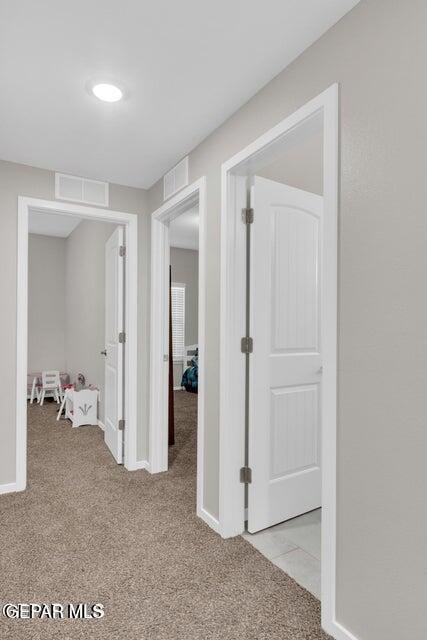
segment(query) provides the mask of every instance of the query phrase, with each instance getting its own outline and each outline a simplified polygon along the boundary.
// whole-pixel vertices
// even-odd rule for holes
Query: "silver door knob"
[[[323,372],[323,366],[320,366],[320,367],[317,372],[318,374],[322,374]]]

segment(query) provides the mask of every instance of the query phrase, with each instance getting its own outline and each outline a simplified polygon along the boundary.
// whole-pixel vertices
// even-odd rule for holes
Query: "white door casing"
[[[250,321],[253,350],[250,362],[249,413],[249,465],[252,469],[252,482],[249,486],[248,501],[248,527],[250,532],[258,531],[321,506],[321,389],[322,367],[321,321],[322,290],[321,283],[323,200],[320,196],[255,176],[251,194],[251,205],[255,212],[251,233],[251,269]]]
[[[321,616],[322,628],[334,638],[354,640],[354,636],[337,619],[336,603],[337,545],[337,488],[339,481],[337,474],[337,303],[339,183],[339,112],[339,85],[334,83],[228,159],[222,166],[220,320],[220,439],[219,531],[224,538],[242,534],[247,516],[244,499],[244,487],[239,470],[246,462],[244,453],[245,431],[245,375],[246,359],[240,351],[240,339],[245,334],[246,276],[246,254],[245,227],[242,223],[242,208],[247,207],[246,176],[255,175],[254,162],[262,171],[271,161],[270,150],[279,152],[283,144],[287,144],[288,135],[311,117],[321,114],[323,123],[323,212],[322,299],[322,352],[323,364],[321,409],[322,423],[322,467]],[[230,378],[234,386],[230,390]]]
[[[0,493],[25,490],[27,485],[27,372],[28,292],[28,247],[29,213],[34,210],[59,215],[76,216],[80,219],[96,220],[110,224],[121,225],[126,229],[126,259],[125,280],[126,298],[125,327],[126,335],[124,368],[126,381],[125,390],[126,429],[125,434],[125,451],[124,464],[126,469],[133,470],[147,467],[147,460],[137,460],[137,393],[138,387],[137,340],[138,245],[137,241],[138,225],[138,215],[68,202],[18,196],[17,263],[17,289],[16,382],[16,481],[6,486],[0,484]]]
[[[118,464],[123,462],[123,431],[119,429],[119,422],[123,417],[123,393],[124,389],[123,366],[123,345],[119,337],[124,328],[124,269],[123,258],[120,254],[120,248],[123,244],[124,230],[119,225],[106,243],[105,254],[105,271],[106,275],[105,294],[105,347],[106,351],[105,360],[105,427],[104,434],[105,442]]]

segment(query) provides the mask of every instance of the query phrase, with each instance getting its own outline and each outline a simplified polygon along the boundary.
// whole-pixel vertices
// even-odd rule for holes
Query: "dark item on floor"
[[[185,388],[189,392],[194,393],[198,393],[198,349],[196,349],[195,353],[190,362],[191,366],[186,369],[183,374],[181,382],[181,386]]]
[[[193,366],[188,368],[187,368],[183,375],[181,385],[189,392],[198,394],[198,366]]]

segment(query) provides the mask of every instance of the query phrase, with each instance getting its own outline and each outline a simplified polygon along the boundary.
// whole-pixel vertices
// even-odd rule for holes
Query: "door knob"
[[[321,367],[319,368],[317,373],[322,374],[323,372],[323,366],[319,366]]]
[[[100,355],[107,356],[107,352],[105,348],[104,351],[103,349],[100,353],[102,354]]]

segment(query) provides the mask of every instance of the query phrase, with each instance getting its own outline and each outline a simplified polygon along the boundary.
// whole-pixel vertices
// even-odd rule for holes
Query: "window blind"
[[[172,283],[171,293],[172,301],[172,339],[173,361],[183,361],[185,356],[185,284],[176,283]]]

